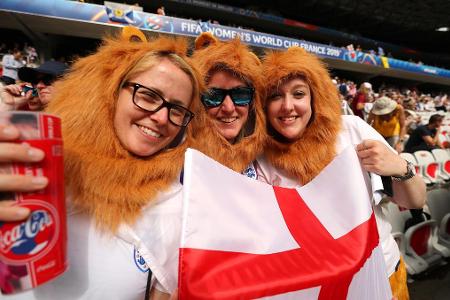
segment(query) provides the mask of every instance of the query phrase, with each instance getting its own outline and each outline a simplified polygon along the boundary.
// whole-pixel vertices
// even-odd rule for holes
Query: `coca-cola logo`
[[[32,212],[27,220],[20,222],[6,222],[0,224],[0,256],[7,261],[14,262],[25,262],[44,255],[52,248],[57,238],[58,226],[59,221],[54,209],[47,203],[38,200],[26,204]]]

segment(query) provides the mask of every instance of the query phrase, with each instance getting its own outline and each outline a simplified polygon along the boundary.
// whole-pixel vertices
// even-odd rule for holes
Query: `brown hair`
[[[431,117],[430,115],[429,122],[427,123],[431,124],[435,124],[442,121],[444,118],[445,117],[439,114],[433,114]]]
[[[300,77],[306,81],[311,91],[311,101],[312,115],[308,126],[300,139],[290,143],[278,140],[276,136],[270,137],[265,152],[267,159],[276,167],[285,171],[293,177],[298,179],[301,184],[305,184],[312,180],[335,156],[337,137],[341,127],[341,117],[339,96],[326,68],[319,58],[298,47],[293,47],[283,52],[268,52],[263,61],[263,68],[264,82],[268,91],[278,88],[280,84],[293,78]],[[267,97],[264,101],[264,107],[267,107]]]

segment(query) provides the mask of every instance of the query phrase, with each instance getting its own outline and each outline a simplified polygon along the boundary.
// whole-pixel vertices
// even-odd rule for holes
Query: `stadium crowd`
[[[331,81],[339,93],[341,109],[342,115],[356,115],[368,123],[384,137],[387,143],[399,153],[408,153],[414,155],[418,151],[426,150],[432,155],[437,168],[431,175],[428,171],[428,165],[420,163],[418,155],[414,163],[407,159],[407,172],[409,172],[409,161],[415,167],[415,171],[421,176],[428,185],[428,191],[439,189],[448,189],[449,174],[436,155],[434,150],[444,150],[450,148],[449,134],[450,130],[450,100],[447,94],[438,91],[434,94],[425,94],[414,88],[405,88],[383,85],[375,90],[370,82],[357,83],[336,77]],[[68,66],[63,63],[50,60],[40,65],[36,64],[38,58],[35,49],[27,46],[21,51],[15,49],[4,55],[2,61],[2,74],[0,88],[1,111],[20,110],[40,111],[45,109],[54,97],[52,87],[67,70]],[[257,99],[251,86],[257,83],[260,78],[251,78],[254,74],[246,75],[256,83],[250,84],[240,78],[226,78],[230,74],[242,74],[241,70],[232,72],[211,68],[209,82],[217,94],[212,94],[211,99],[201,98],[209,114],[213,115],[227,105],[237,110]],[[412,211],[403,224],[409,224],[400,230],[400,234],[405,234],[425,222],[435,214],[428,207],[424,212],[420,209]],[[397,240],[409,274],[419,273],[418,269],[413,267],[415,256],[405,250],[401,240]],[[241,79],[248,87],[241,83],[234,87],[213,86],[216,80],[215,72],[222,76],[216,81],[233,82]],[[240,105],[228,99],[235,98],[234,94],[226,94],[236,90],[246,96],[247,103]],[[230,144],[237,147],[241,138],[240,127],[231,138],[224,135]],[[129,87],[133,89],[133,103],[138,90],[149,88],[129,81]],[[178,120],[176,112],[168,118],[174,118],[179,126],[186,126],[184,119]],[[166,105],[166,100],[161,98],[162,104],[156,110],[145,109],[155,114]],[[248,54],[246,49],[241,51],[251,58],[244,58],[250,60],[255,59],[253,53]],[[289,94],[282,89],[285,84],[287,92],[290,81],[286,81],[279,92]],[[442,257],[448,257],[448,251],[436,251]],[[275,94],[271,103],[275,103],[282,96]],[[167,104],[168,111],[180,106]],[[303,79],[293,77],[292,82],[300,81],[304,85]],[[277,128],[276,117],[274,129],[279,129],[282,136],[284,128]],[[298,52],[300,62],[304,59],[303,52]],[[259,118],[263,110],[259,107],[260,111],[256,110],[256,114]],[[389,220],[394,229],[396,221]],[[326,74],[327,84],[329,84],[328,74]],[[294,68],[290,74],[296,74]],[[215,126],[203,126],[210,129]],[[394,275],[397,271],[398,263],[395,268]],[[363,140],[360,145],[366,146]],[[445,150],[448,158],[449,150]],[[162,155],[156,151],[154,155]],[[247,160],[243,165],[248,165]],[[448,163],[449,159],[443,162]]]

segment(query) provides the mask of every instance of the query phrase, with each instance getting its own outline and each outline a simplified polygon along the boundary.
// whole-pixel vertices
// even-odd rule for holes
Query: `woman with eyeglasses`
[[[383,213],[379,204],[382,197],[378,191],[384,188],[379,175],[387,177],[389,183],[392,177],[393,201],[403,207],[422,207],[425,202],[425,185],[420,176],[415,175],[414,168],[399,156],[372,127],[356,116],[341,116],[337,91],[323,63],[315,56],[298,47],[292,47],[285,52],[269,52],[263,61],[263,71],[267,97],[263,100],[268,124],[269,136],[263,159],[258,159],[257,169],[258,179],[273,185],[288,187],[297,187],[307,184],[315,177],[342,151],[348,147],[355,147],[363,169],[370,173],[373,197],[373,206],[380,236],[380,241],[391,283],[393,294],[396,299],[408,299],[405,264],[400,260],[400,253],[397,245],[390,233],[391,227]]]
[[[189,125],[200,104],[199,96],[202,85],[197,80],[200,76],[191,60],[186,57],[187,41],[180,39],[159,38],[148,42],[140,31],[126,28],[121,38],[107,39],[97,52],[76,62],[68,75],[55,85],[55,97],[48,107],[48,111],[62,118],[65,153],[65,179],[68,202],[68,251],[70,267],[63,275],[51,282],[34,290],[13,296],[10,299],[140,299],[149,298],[152,274],[158,278],[156,289],[171,292],[176,288],[165,280],[166,263],[179,253],[167,253],[163,247],[168,243],[177,243],[176,238],[181,206],[175,204],[181,202],[181,191],[180,174],[190,133]],[[4,160],[30,161],[43,159],[40,150],[17,144],[0,143],[0,158]],[[2,190],[15,190],[16,178],[2,177]],[[39,189],[47,184],[34,184],[33,178],[20,178],[22,187]],[[18,134],[14,128],[2,128],[4,138],[14,139]],[[1,152],[11,146],[8,158]],[[162,226],[167,220],[172,220],[169,227]],[[154,289],[155,299],[159,293]],[[33,151],[39,155],[30,156]]]
[[[207,91],[201,95],[201,100],[206,111],[207,117],[200,116],[192,123],[194,135],[192,147],[199,150],[224,165],[238,172],[253,178],[257,177],[252,163],[262,151],[265,138],[265,124],[261,101],[262,81],[259,58],[237,39],[225,42],[219,41],[209,33],[203,33],[196,40],[193,58],[198,65],[203,75]]]

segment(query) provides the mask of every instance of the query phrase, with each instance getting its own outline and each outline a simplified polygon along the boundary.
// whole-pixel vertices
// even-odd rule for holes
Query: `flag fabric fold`
[[[189,149],[186,154],[184,176],[183,221],[179,263],[179,299],[378,299],[392,299],[391,293],[371,202],[371,190],[354,149],[348,148],[337,157],[310,183],[298,189],[274,187],[238,174],[230,170],[197,151]]]

